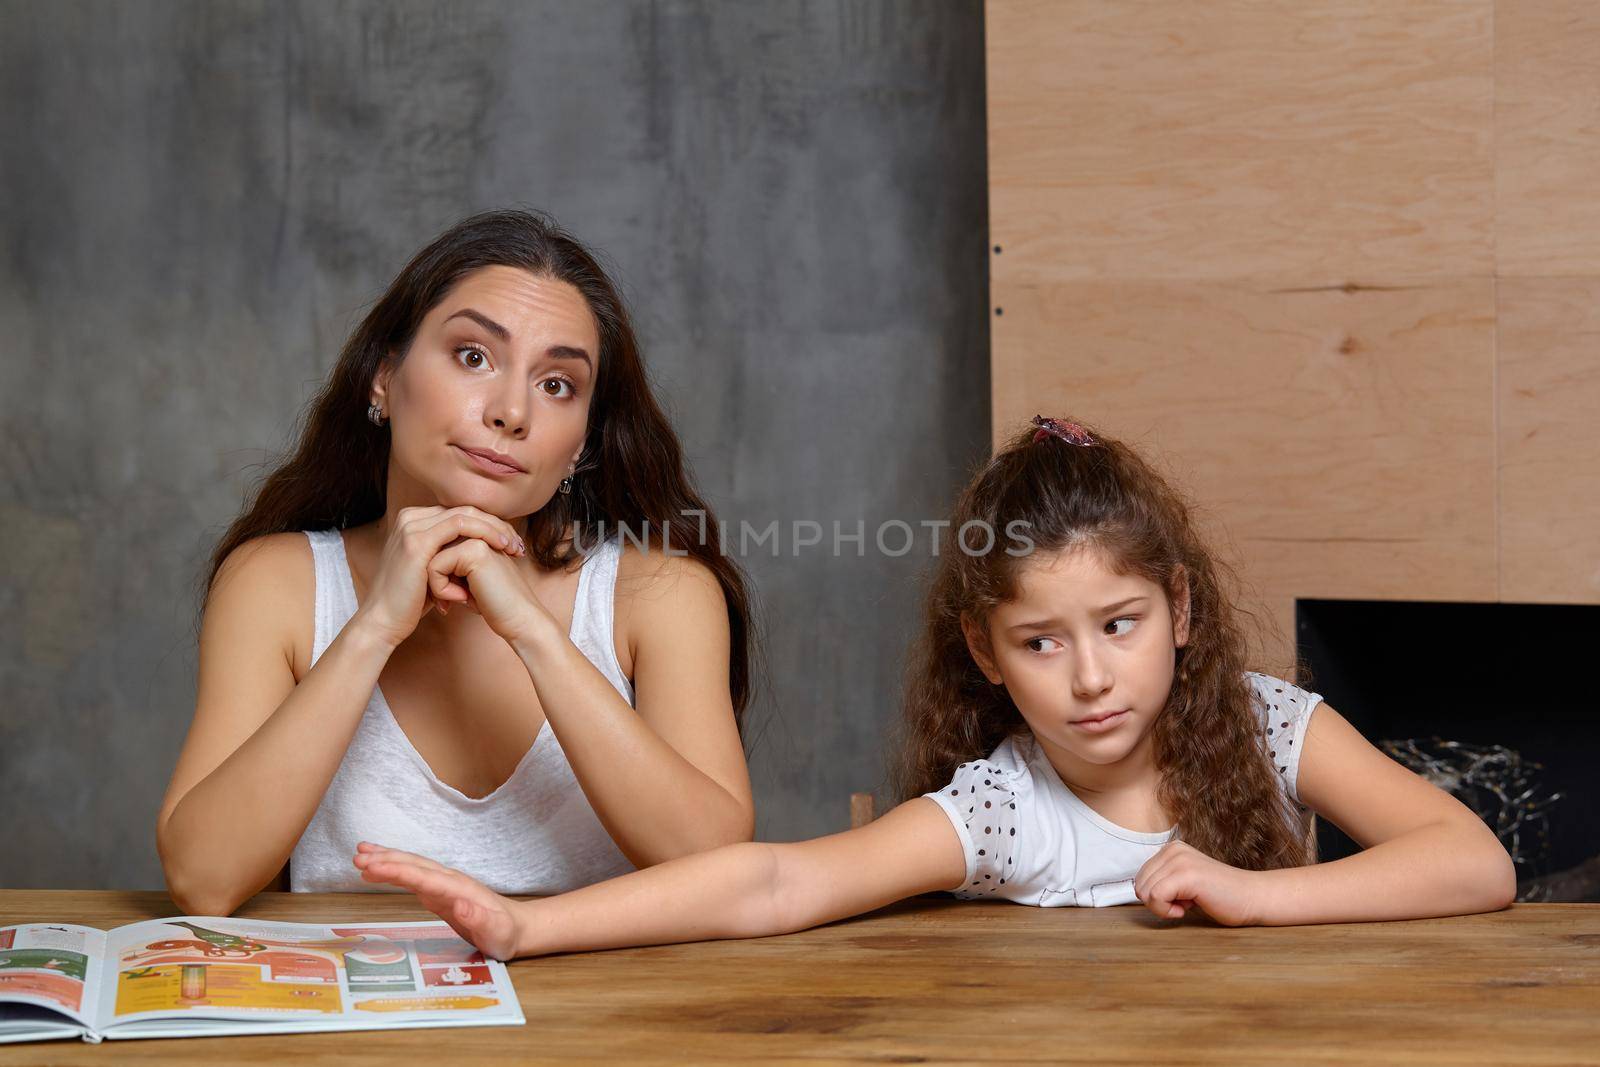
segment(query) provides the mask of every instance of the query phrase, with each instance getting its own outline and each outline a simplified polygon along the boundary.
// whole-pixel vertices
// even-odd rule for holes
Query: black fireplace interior
[[[1600,856],[1600,791],[1595,788],[1600,758],[1600,733],[1596,727],[1599,698],[1585,671],[1600,651],[1600,607],[1560,605],[1300,600],[1296,609],[1297,648],[1306,675],[1300,684],[1322,696],[1371,741],[1437,738],[1477,746],[1503,746],[1540,765],[1528,776],[1539,788],[1524,804],[1561,793],[1543,809],[1547,841],[1541,841],[1537,819],[1523,836],[1518,873],[1521,882],[1574,868]],[[1319,819],[1319,860],[1334,860],[1358,851],[1356,844],[1325,820]]]

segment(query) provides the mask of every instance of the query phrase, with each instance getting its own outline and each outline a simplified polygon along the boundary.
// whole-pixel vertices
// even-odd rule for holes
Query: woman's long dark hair
[[[1023,521],[1036,553],[1094,547],[1122,572],[1141,575],[1172,595],[1186,583],[1190,604],[1188,644],[1177,651],[1175,677],[1165,706],[1152,726],[1154,760],[1161,777],[1159,800],[1175,816],[1180,839],[1206,854],[1236,867],[1257,870],[1307,865],[1313,858],[1309,838],[1275,772],[1253,707],[1246,669],[1247,639],[1231,595],[1231,575],[1205,544],[1181,495],[1127,445],[1089,430],[1093,445],[1072,444],[1029,426],[998,452],[963,491],[951,518],[928,595],[923,631],[910,663],[896,781],[903,799],[942,788],[962,762],[983,758],[1025,722],[1003,685],[991,684],[972,659],[961,624],[964,615],[980,624],[995,606],[1016,596],[1023,557],[1008,554],[1015,544],[998,534]],[[997,534],[986,554],[970,554],[954,538],[969,523],[982,523]]]
[[[713,572],[725,596],[730,627],[729,688],[739,723],[752,697],[753,661],[758,652],[752,605],[742,570],[700,531],[719,529],[714,515],[685,472],[681,444],[650,390],[631,321],[620,293],[590,252],[546,215],[501,209],[468,217],[425,246],[402,270],[347,341],[323,390],[312,402],[291,455],[268,473],[250,503],[224,534],[212,555],[203,590],[208,595],[224,559],[244,542],[270,533],[359,526],[383,515],[391,435],[366,419],[371,384],[388,357],[403,360],[425,316],[470,272],[489,266],[511,266],[573,285],[584,298],[597,323],[601,352],[586,438],[569,494],[555,494],[545,507],[528,517],[525,534],[530,556],[546,569],[566,565],[579,558],[580,548],[624,527],[635,538],[688,554]]]

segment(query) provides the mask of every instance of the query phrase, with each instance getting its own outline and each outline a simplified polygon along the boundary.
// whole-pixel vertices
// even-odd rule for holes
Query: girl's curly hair
[[[1178,837],[1205,854],[1239,868],[1257,870],[1306,865],[1315,856],[1308,831],[1279,781],[1255,713],[1246,672],[1246,640],[1229,594],[1232,576],[1204,545],[1184,498],[1128,446],[1079,424],[1065,424],[1089,437],[1088,445],[1061,431],[1062,421],[1042,420],[1015,437],[988,462],[963,492],[951,516],[926,602],[925,626],[910,661],[896,783],[902,800],[936,790],[948,781],[959,764],[985,756],[1025,723],[1003,685],[990,684],[971,657],[962,629],[963,615],[982,625],[993,607],[1017,595],[1019,571],[1029,557],[1007,554],[1017,540],[995,535],[984,554],[971,553],[972,538],[958,542],[968,523],[985,523],[991,532],[1025,529],[1037,553],[1093,547],[1123,573],[1139,574],[1167,591],[1169,601],[1188,583],[1190,639],[1177,651],[1172,692],[1152,728],[1161,804],[1176,815]]]

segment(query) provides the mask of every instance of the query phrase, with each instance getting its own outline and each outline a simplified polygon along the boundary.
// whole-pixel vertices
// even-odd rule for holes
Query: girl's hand
[[[401,508],[382,550],[377,571],[358,613],[389,645],[397,646],[413,633],[423,614],[436,601],[462,598],[459,590],[453,598],[440,597],[430,587],[429,564],[446,545],[464,537],[488,552],[490,544],[500,548],[495,554],[509,567],[508,555],[525,553],[523,542],[508,522],[468,505],[449,509],[435,506]]]
[[[352,864],[361,870],[363,881],[390,884],[414,893],[421,904],[449,924],[456,933],[486,955],[498,960],[509,960],[516,955],[521,933],[515,903],[464,874],[417,855],[387,848],[368,842],[359,842]]]
[[[513,561],[475,535],[437,553],[427,564],[428,587],[433,596],[446,605],[457,602],[481,615],[495,633],[508,642],[514,643],[537,624],[554,622],[554,618],[529,586]]]
[[[1134,880],[1134,890],[1140,901],[1159,918],[1181,918],[1191,906],[1197,905],[1216,921],[1225,926],[1251,925],[1260,921],[1258,873],[1233,867],[1212,858],[1181,841],[1171,841],[1142,866]]]

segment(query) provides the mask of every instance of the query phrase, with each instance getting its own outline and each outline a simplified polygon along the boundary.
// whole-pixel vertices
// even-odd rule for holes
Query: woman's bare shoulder
[[[649,594],[660,595],[673,585],[686,580],[721,595],[721,587],[715,573],[702,561],[675,551],[669,554],[656,544],[642,546],[625,538],[621,541],[621,552],[618,562],[617,578],[619,599]]]
[[[259,629],[280,638],[297,683],[309,669],[314,636],[315,566],[310,542],[303,532],[272,533],[252,538],[233,549],[223,561],[207,599],[207,611],[248,612]]]
[[[674,553],[669,555],[656,545],[643,547],[623,539],[614,595],[614,636],[618,658],[627,677],[633,679],[641,635],[686,632],[703,636],[715,629],[727,630],[727,601],[716,574],[703,561]]]

